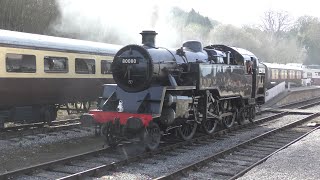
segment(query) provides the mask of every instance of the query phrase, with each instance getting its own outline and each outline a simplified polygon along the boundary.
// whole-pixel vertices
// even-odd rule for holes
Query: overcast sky
[[[239,26],[246,24],[255,24],[260,23],[263,12],[271,9],[279,11],[286,11],[295,18],[305,15],[320,17],[320,7],[316,0],[253,0],[198,0],[160,0],[156,3],[161,5],[159,7],[165,7],[164,4],[169,6],[171,5],[180,7],[186,10],[190,10],[192,8],[204,15],[221,22],[225,24],[233,24]]]
[[[207,16],[224,24],[232,24],[240,27],[243,25],[261,24],[261,20],[264,13],[269,10],[286,11],[294,18],[305,15],[320,17],[320,8],[316,5],[315,0],[304,0],[302,1],[292,0],[205,0],[59,0],[59,5],[62,15],[61,21],[57,22],[53,27],[58,31],[68,33],[73,32],[77,30],[82,32],[83,39],[93,39],[92,36],[98,40],[104,37],[105,34],[109,34],[113,32],[123,35],[122,40],[129,36],[128,40],[134,40],[133,43],[140,42],[140,36],[137,34],[143,30],[155,30],[159,33],[158,40],[159,44],[170,44],[169,40],[175,41],[176,36],[168,24],[168,20],[172,7],[178,7],[186,11],[190,11],[193,8],[202,15]]]
[[[249,24],[257,24],[261,23],[261,18],[265,12],[269,10],[284,11],[288,12],[292,17],[296,18],[305,15],[315,16],[320,18],[320,7],[316,0],[238,0],[75,0],[60,0],[61,8],[66,10],[64,13],[68,15],[77,11],[79,15],[91,16],[92,18],[103,17],[103,19],[113,20],[117,22],[120,20],[124,23],[130,23],[132,18],[136,19],[138,18],[142,21],[152,14],[156,6],[159,11],[159,18],[168,14],[172,7],[177,6],[189,12],[192,8],[201,14],[207,16],[224,24],[231,24],[239,26]]]

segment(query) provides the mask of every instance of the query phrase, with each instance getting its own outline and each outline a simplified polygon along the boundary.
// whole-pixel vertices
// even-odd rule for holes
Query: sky
[[[314,0],[306,0],[302,1],[292,0],[220,0],[128,0],[59,0],[59,7],[62,14],[61,19],[52,27],[60,32],[71,33],[75,31],[81,34],[81,39],[89,39],[98,41],[113,33],[118,33],[125,42],[129,42],[136,43],[140,42],[141,37],[137,34],[143,30],[155,30],[159,33],[158,38],[159,44],[171,44],[177,40],[179,35],[175,34],[168,25],[168,18],[173,7],[178,7],[189,12],[192,8],[197,12],[214,20],[216,20],[223,24],[231,24],[240,27],[244,25],[258,25],[262,23],[262,17],[266,11],[271,10],[288,12],[294,19],[304,15],[316,16],[320,18],[320,11]],[[153,14],[157,14],[154,18]]]
[[[239,26],[250,24],[257,24],[261,23],[261,18],[264,12],[269,10],[284,11],[288,12],[292,17],[296,18],[300,16],[307,15],[318,17],[320,18],[320,11],[316,0],[261,0],[89,0],[79,0],[75,1],[71,0],[60,0],[62,5],[69,4],[73,9],[82,8],[88,12],[90,7],[94,14],[98,13],[101,14],[114,14],[113,19],[117,21],[127,16],[139,17],[138,13],[144,16],[152,12],[155,6],[157,6],[162,14],[166,14],[172,7],[177,6],[189,12],[192,8],[201,14],[207,16],[224,24],[231,24]]]
[[[160,4],[165,4],[178,6],[186,10],[194,9],[199,13],[221,22],[224,24],[231,24],[239,26],[250,24],[257,24],[261,22],[261,16],[263,16],[263,13],[269,10],[284,11],[288,12],[292,17],[297,18],[304,15],[308,15],[318,17],[320,18],[320,12],[319,7],[316,0],[275,0],[214,0],[160,0],[156,3],[163,7],[165,7]]]

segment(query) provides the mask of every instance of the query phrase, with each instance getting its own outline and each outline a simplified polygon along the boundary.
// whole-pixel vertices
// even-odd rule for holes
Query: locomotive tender
[[[115,84],[105,84],[99,109],[90,111],[88,116],[101,125],[101,133],[106,139],[107,144],[115,145],[122,140],[137,137],[141,138],[146,149],[152,150],[158,147],[162,135],[173,132],[179,135],[182,139],[187,140],[192,138],[198,127],[207,134],[213,133],[219,123],[228,128],[232,127],[236,121],[241,124],[247,117],[251,122],[254,118],[256,106],[264,103],[265,88],[264,77],[265,71],[264,66],[259,66],[258,58],[248,50],[222,45],[211,45],[203,48],[201,42],[195,41],[187,41],[178,49],[166,49],[155,45],[156,31],[142,31],[142,45],[128,45],[119,50],[114,57],[111,68]]]

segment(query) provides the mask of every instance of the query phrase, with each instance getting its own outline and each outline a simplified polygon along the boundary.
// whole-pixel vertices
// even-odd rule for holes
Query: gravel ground
[[[30,136],[26,136],[22,138],[16,138],[8,140],[4,140],[0,141],[0,173],[2,173],[16,169],[22,168],[28,166],[46,162],[66,157],[67,156],[74,155],[102,148],[104,141],[100,138],[94,137],[94,128],[76,128],[73,129],[56,132],[45,134],[39,134]]]
[[[0,148],[1,152],[0,157],[0,173],[22,168],[28,166],[46,162],[94,150],[99,149],[105,144],[102,138],[93,137],[94,132],[93,129],[87,128],[81,128],[79,129],[69,130],[46,134],[42,134],[31,136],[27,136],[20,139],[13,139],[9,141],[0,141]],[[118,171],[103,177],[103,179],[151,179],[149,178],[160,176],[167,172],[193,162],[199,159],[240,143],[254,136],[291,122],[295,121],[304,117],[303,115],[291,115],[281,118],[281,121],[277,120],[265,123],[254,129],[250,132],[239,132],[224,138],[222,141],[217,141],[208,145],[201,145],[197,147],[191,146],[192,150],[182,150],[186,152],[172,152],[172,157],[161,155],[151,160],[149,160],[144,164],[136,163],[130,167],[120,168]],[[124,149],[122,154],[135,154],[139,150],[130,148],[132,149]],[[261,118],[273,113],[267,113],[256,117]]]
[[[286,180],[305,180],[309,179],[311,180],[316,179],[320,179],[320,150],[320,130],[317,130],[309,135],[298,142],[281,151],[268,159],[267,161],[256,167],[239,179],[244,180],[254,180],[258,179],[273,180],[277,179]]]
[[[10,171],[32,165],[54,160],[68,156],[86,152],[94,150],[99,149],[103,147],[104,143],[103,139],[94,137],[94,128],[74,128],[76,129],[67,130],[45,134],[41,134],[26,136],[19,138],[13,138],[9,140],[0,140],[0,173]],[[132,148],[124,150],[124,154],[136,154],[138,150]],[[265,113],[263,114],[256,117],[260,118],[273,114],[271,113]]]
[[[63,110],[59,110],[57,113],[57,120],[59,120],[72,119],[77,118],[81,116],[81,114],[68,114],[67,111]]]
[[[169,153],[169,157],[163,154],[151,159],[146,162],[140,163],[134,163],[128,167],[126,166],[118,169],[117,171],[100,178],[103,179],[150,179],[155,177],[159,177],[167,173],[178,169],[185,165],[192,163],[207,156],[214,154],[220,151],[233,146],[239,143],[239,142],[243,142],[259,134],[261,134],[277,127],[284,125],[302,118],[307,116],[301,115],[287,115],[289,116],[282,117],[281,121],[275,120],[272,122],[268,122],[262,125],[247,132],[236,133],[226,137],[222,140],[213,142],[206,145],[192,146],[192,150],[187,150],[183,152],[174,151]]]
[[[14,138],[6,140],[1,140],[0,149],[1,152],[13,149],[22,148],[27,148],[31,146],[34,146],[47,144],[51,144],[59,142],[64,142],[73,139],[84,137],[93,136],[94,134],[94,129],[92,128],[73,128],[75,129],[66,130],[55,132],[44,134],[29,135],[18,138]]]

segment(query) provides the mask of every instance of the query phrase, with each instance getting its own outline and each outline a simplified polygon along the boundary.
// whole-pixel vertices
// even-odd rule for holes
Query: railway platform
[[[258,179],[269,180],[302,180],[320,179],[320,141],[320,129],[318,129],[294,144],[272,156],[267,160],[263,163],[255,167],[248,172],[239,179],[244,180],[254,180]]]
[[[281,106],[286,104],[295,103],[300,101],[304,101],[312,99],[319,98],[320,96],[320,86],[309,86],[307,87],[294,87],[286,90],[276,96],[272,98],[263,105],[263,107],[267,108],[268,107],[274,107]]]
[[[292,87],[288,90],[291,91],[300,91],[314,89],[319,89],[320,87],[320,86],[305,86],[303,87]]]

